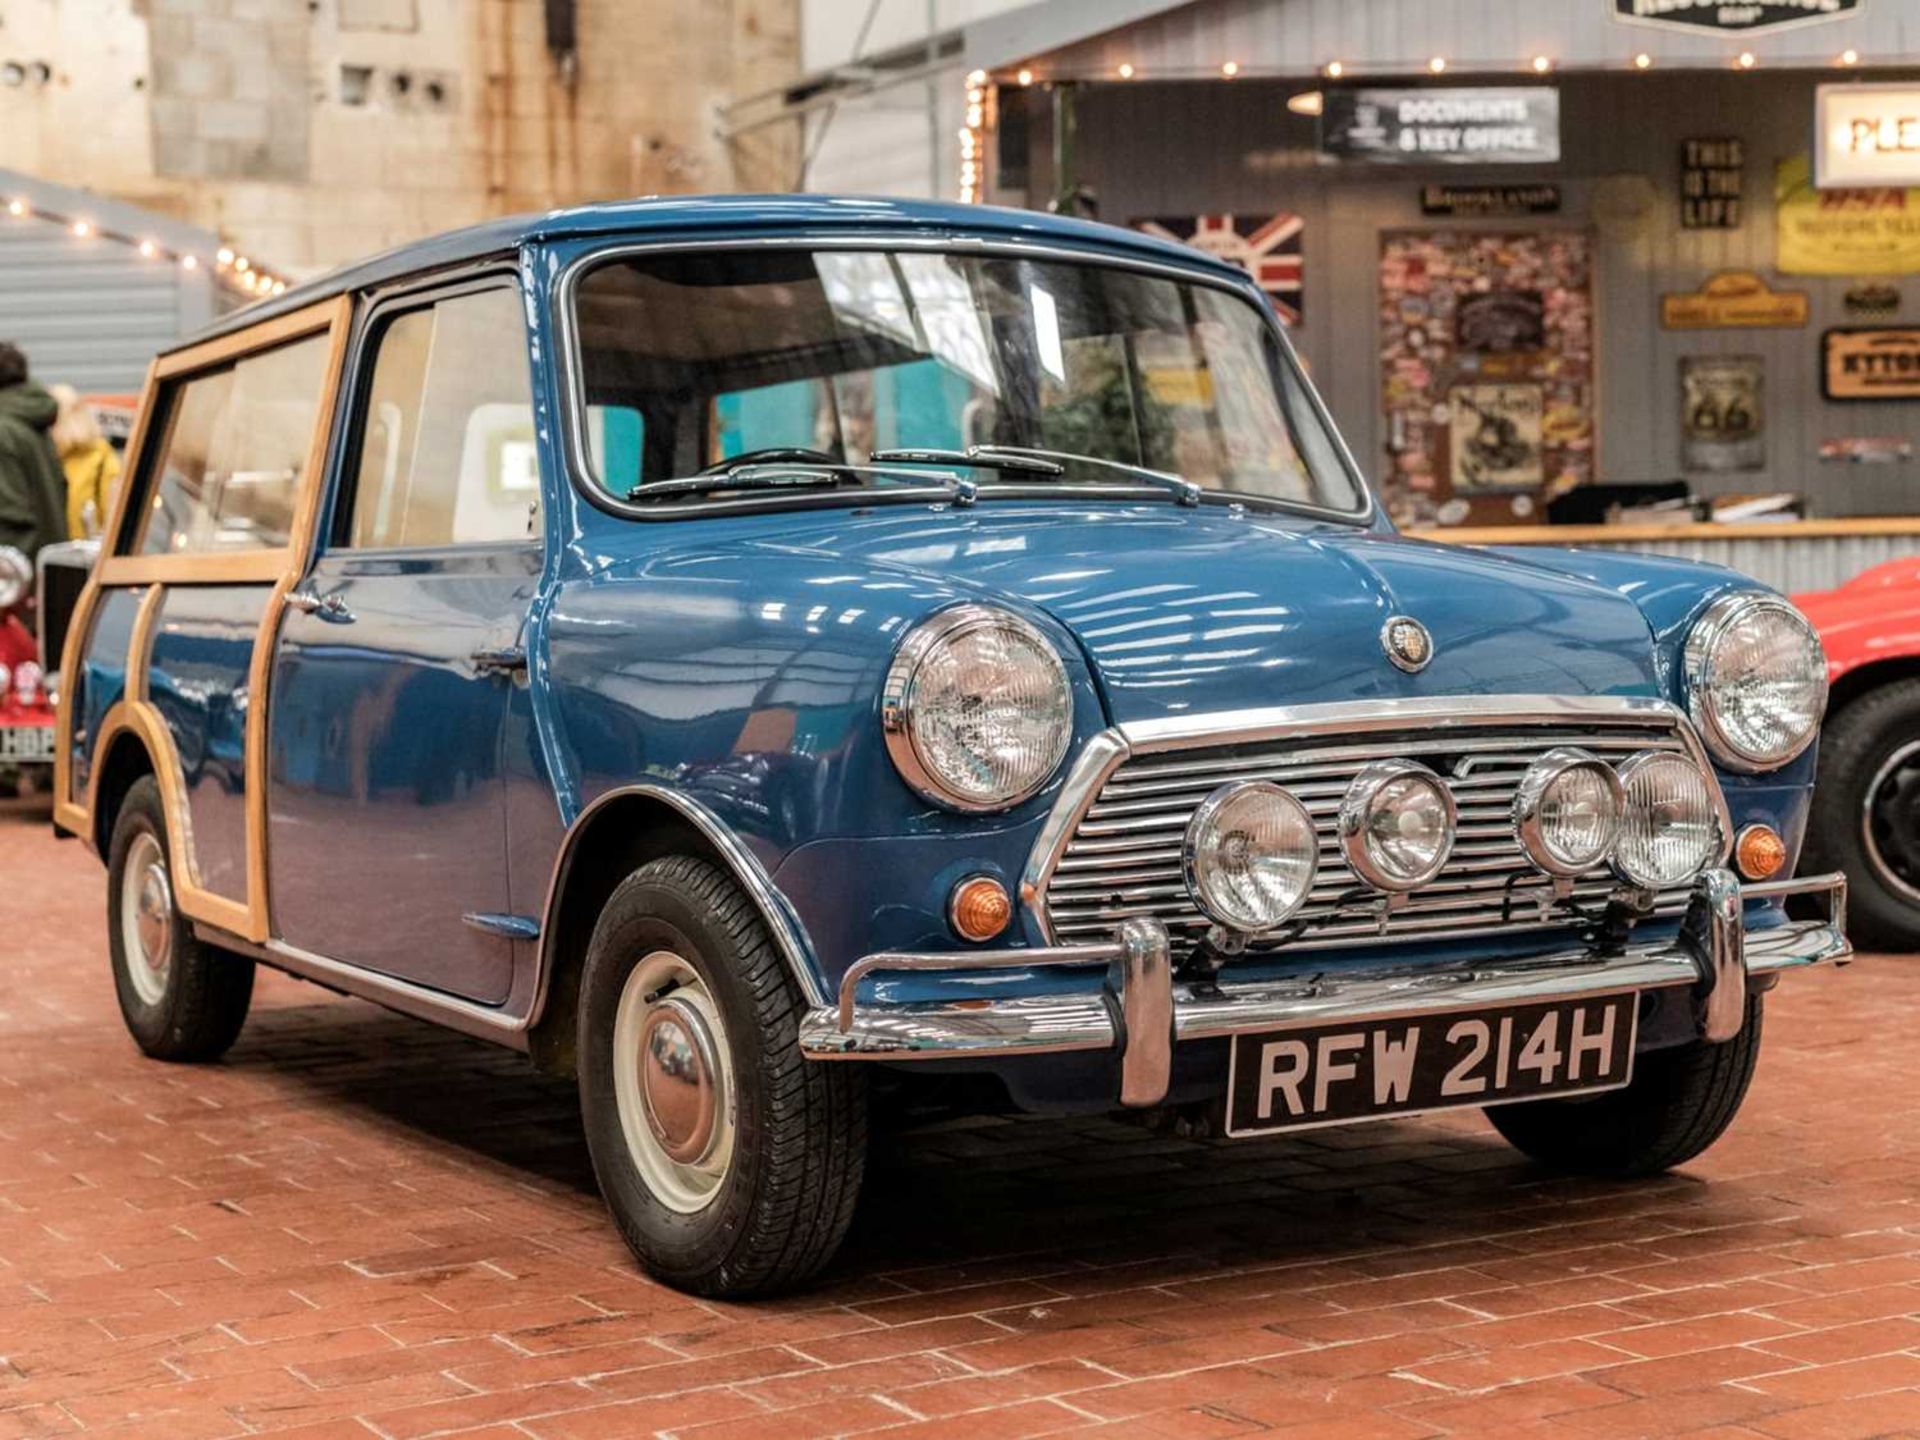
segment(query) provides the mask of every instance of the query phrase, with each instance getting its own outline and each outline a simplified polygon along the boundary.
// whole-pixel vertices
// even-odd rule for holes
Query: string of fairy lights
[[[5,214],[11,221],[50,224],[61,228],[74,238],[122,244],[132,249],[144,260],[175,265],[185,272],[208,271],[217,281],[254,298],[265,298],[285,293],[290,280],[275,274],[227,246],[220,246],[211,257],[173,248],[154,239],[130,234],[99,225],[85,216],[63,214],[16,196],[5,201]]]
[[[1225,59],[1215,69],[1187,70],[1150,77],[1133,61],[1122,61],[1110,70],[1094,74],[1042,75],[1026,65],[998,78],[979,68],[967,74],[965,120],[960,129],[959,197],[963,203],[975,203],[984,195],[984,156],[990,109],[994,104],[997,84],[1011,84],[1022,89],[1053,82],[1088,79],[1127,82],[1143,79],[1191,80],[1217,77],[1229,81],[1254,74],[1235,59]],[[1413,74],[1444,75],[1456,64],[1444,55],[1434,55],[1422,63],[1374,65],[1371,70],[1382,77]],[[1553,55],[1534,54],[1521,62],[1521,72],[1547,76],[1558,68]],[[1319,91],[1306,91],[1289,99],[1288,108],[1300,114],[1319,114]],[[1355,79],[1352,69],[1344,60],[1330,59],[1319,67],[1318,76],[1327,80]],[[1728,57],[1728,68],[1748,73],[1761,67],[1757,55],[1748,49]],[[1641,50],[1622,62],[1619,68],[1645,73],[1657,67],[1653,54]],[[1833,67],[1852,70],[1863,62],[1859,51],[1848,47],[1831,58]],[[1474,74],[1497,73],[1501,66],[1475,63],[1467,67]]]

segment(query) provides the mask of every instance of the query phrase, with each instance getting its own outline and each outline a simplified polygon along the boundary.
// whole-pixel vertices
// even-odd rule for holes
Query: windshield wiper
[[[1142,466],[1072,452],[997,445],[974,445],[962,450],[938,449],[895,449],[876,451],[871,457],[874,461],[898,464],[958,464],[1007,472],[1056,477],[1065,475],[1069,465],[1084,465],[1117,472],[1173,493],[1182,506],[1199,506],[1204,488],[1182,477]]]
[[[629,503],[702,496],[719,492],[834,489],[847,480],[875,479],[911,484],[933,481],[952,494],[958,504],[972,504],[978,489],[970,482],[954,474],[928,474],[876,465],[783,463],[763,463],[736,466],[716,472],[642,483],[631,488],[625,497]]]
[[[965,465],[1010,472],[1057,476],[1065,474],[1065,466],[1056,460],[999,450],[995,447],[977,445],[961,449],[915,447],[884,449],[872,452],[870,459],[876,463],[903,465]]]

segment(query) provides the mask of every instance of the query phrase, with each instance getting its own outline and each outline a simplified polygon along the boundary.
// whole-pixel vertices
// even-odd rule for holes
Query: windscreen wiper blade
[[[1065,473],[1065,466],[1053,459],[1001,450],[988,446],[971,446],[964,449],[928,447],[908,447],[884,449],[872,452],[870,458],[874,463],[900,465],[963,465],[1002,471],[1059,477]]]
[[[1028,447],[985,445],[970,447],[967,454],[980,457],[978,463],[987,464],[1010,461],[1036,461],[1053,463],[1063,468],[1076,464],[1113,471],[1172,493],[1182,506],[1199,506],[1205,493],[1203,487],[1181,476],[1139,465],[1073,452]]]
[[[640,483],[626,493],[629,504],[694,497],[723,492],[834,489],[848,480],[872,479],[912,484],[932,481],[955,496],[957,503],[970,504],[978,491],[972,483],[954,474],[933,474],[875,465],[780,463],[742,465],[718,472]]]

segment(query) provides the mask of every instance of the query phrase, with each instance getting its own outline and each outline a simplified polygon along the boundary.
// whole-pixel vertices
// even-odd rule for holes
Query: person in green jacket
[[[17,548],[32,562],[43,546],[66,539],[64,475],[49,433],[58,413],[57,401],[47,389],[30,381],[27,359],[17,347],[0,341],[0,544]]]

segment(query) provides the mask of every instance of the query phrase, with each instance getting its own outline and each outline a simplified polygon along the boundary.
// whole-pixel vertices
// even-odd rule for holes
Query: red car
[[[1827,719],[1819,743],[1818,773],[1802,865],[1808,872],[1840,868],[1849,875],[1851,930],[1862,946],[1920,950],[1920,556],[1886,562],[1863,572],[1835,590],[1797,595],[1793,600],[1818,629],[1828,657],[1830,689]]]

